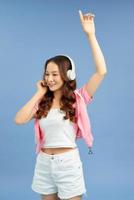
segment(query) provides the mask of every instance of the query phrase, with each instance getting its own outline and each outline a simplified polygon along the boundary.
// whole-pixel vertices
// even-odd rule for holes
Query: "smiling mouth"
[[[56,84],[52,85],[48,85],[51,87],[55,86]]]

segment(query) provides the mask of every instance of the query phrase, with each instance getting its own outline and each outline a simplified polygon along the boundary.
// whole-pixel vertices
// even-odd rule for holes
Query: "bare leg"
[[[82,200],[82,195],[78,195],[80,196],[76,196],[69,199],[70,200]]]
[[[82,195],[78,195],[80,196],[76,196],[69,199],[60,199],[63,200],[82,200]]]
[[[41,200],[59,200],[57,193],[55,193],[53,194],[46,195],[42,194],[41,196]]]

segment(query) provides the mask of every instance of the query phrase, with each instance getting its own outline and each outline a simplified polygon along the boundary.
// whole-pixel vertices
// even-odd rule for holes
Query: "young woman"
[[[34,119],[35,124],[35,137],[37,146],[36,147],[37,156],[32,185],[33,190],[41,195],[42,200],[55,200],[60,199],[82,200],[82,194],[86,193],[82,164],[79,152],[76,143],[76,138],[83,138],[85,141],[89,149],[89,153],[92,153],[91,149],[93,142],[93,137],[86,107],[92,100],[93,96],[107,72],[104,58],[96,38],[95,34],[94,15],[90,13],[83,15],[81,11],[79,11],[80,20],[84,31],[87,35],[88,40],[90,44],[96,68],[95,72],[87,83],[86,83],[80,88],[76,90],[76,80],[75,65],[72,59],[66,55],[58,55],[47,60],[45,64],[45,68],[43,76],[43,79],[37,82],[37,91],[33,97],[19,110],[15,117],[15,123],[20,124],[27,123],[29,120]]]

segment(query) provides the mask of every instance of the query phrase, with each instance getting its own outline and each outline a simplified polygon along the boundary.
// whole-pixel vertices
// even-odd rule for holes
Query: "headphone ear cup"
[[[67,76],[69,79],[70,80],[74,80],[75,78],[75,74],[72,70],[68,70],[67,72]]]
[[[71,76],[70,73],[71,75],[71,70],[68,70],[67,72],[67,76],[69,80],[71,80]]]

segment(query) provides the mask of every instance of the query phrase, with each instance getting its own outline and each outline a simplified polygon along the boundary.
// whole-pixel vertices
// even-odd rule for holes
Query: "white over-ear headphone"
[[[69,80],[74,80],[76,78],[75,67],[75,63],[74,62],[69,56],[65,54],[66,55],[61,54],[64,56],[65,56],[70,60],[72,67],[72,69],[67,70],[67,76]]]

